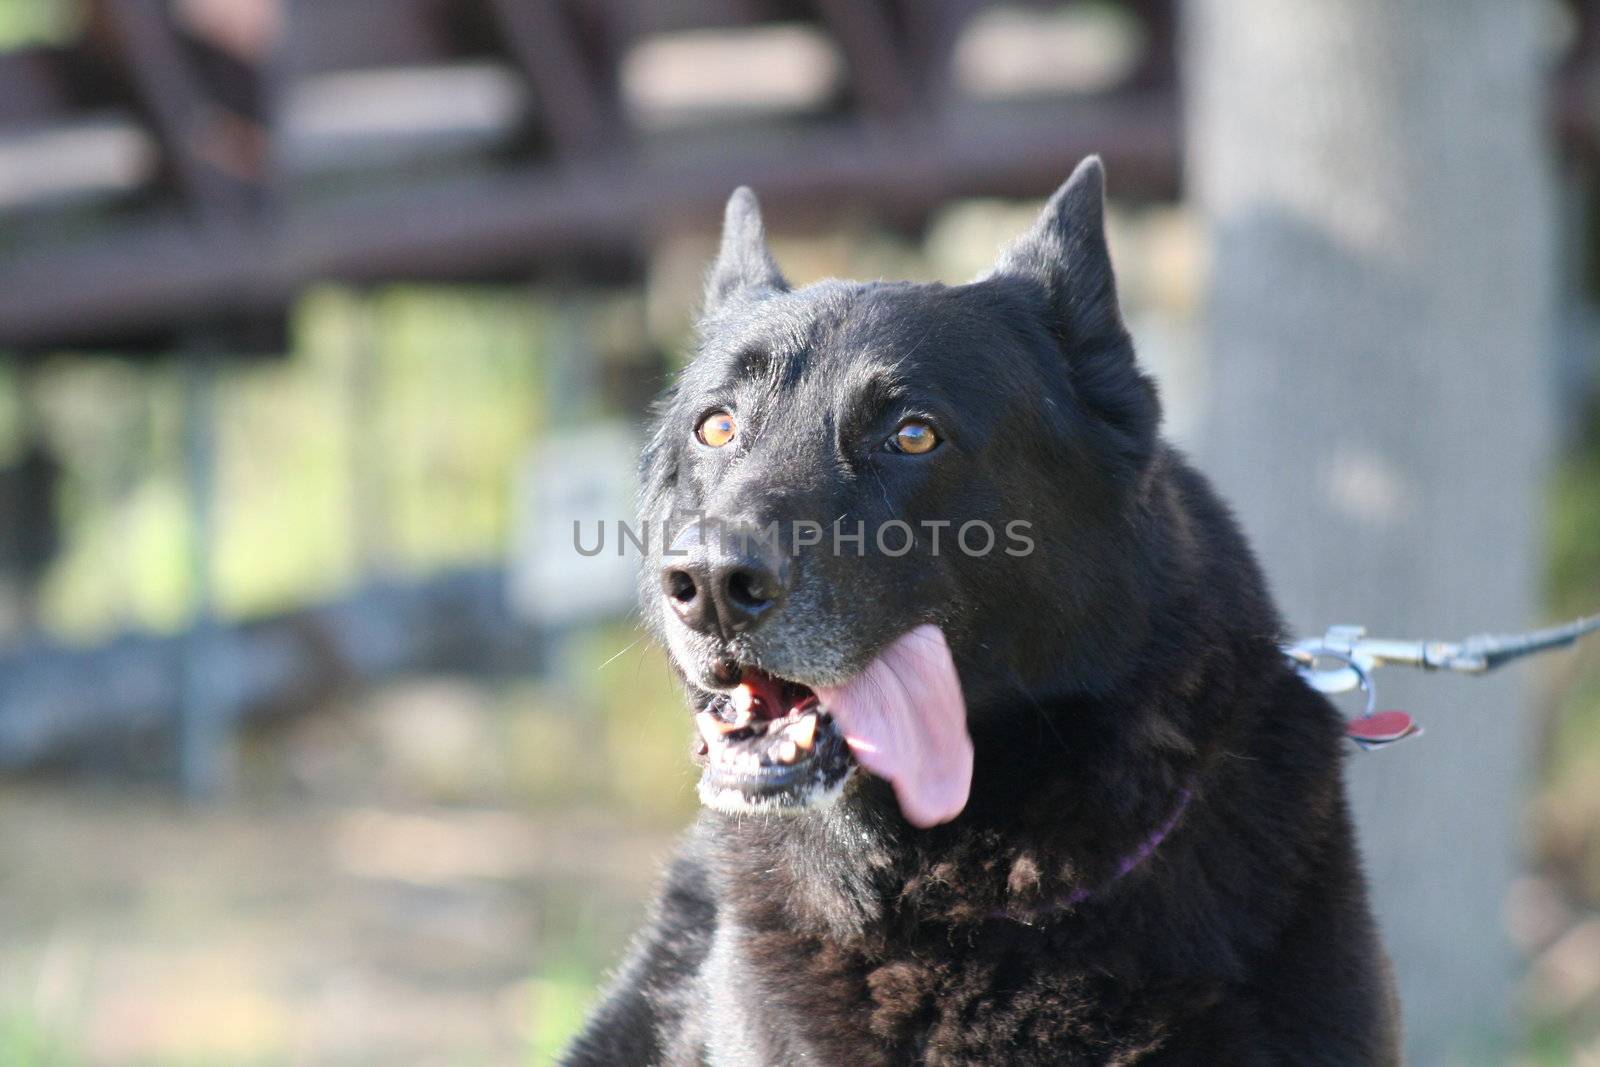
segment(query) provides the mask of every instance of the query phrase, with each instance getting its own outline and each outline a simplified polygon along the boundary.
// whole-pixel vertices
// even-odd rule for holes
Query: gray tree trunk
[[[1548,445],[1547,357],[1552,335],[1552,201],[1542,127],[1541,6],[1529,0],[1195,0],[1185,13],[1188,184],[1207,225],[1213,254],[1207,304],[1210,401],[1199,448],[1204,464],[1239,511],[1295,632],[1311,635],[1332,622],[1364,623],[1378,636],[1446,638],[1534,623],[1543,471]],[[1528,687],[1518,671],[1479,679],[1420,676],[1395,667],[1379,674],[1380,707],[1403,707],[1424,722],[1428,735],[1376,754],[1351,753],[1348,780],[1380,921],[1400,979],[1411,1063],[1496,1062],[1494,1048],[1506,1036],[1516,961],[1503,930],[1502,905],[1522,855],[1517,826],[1533,723]]]

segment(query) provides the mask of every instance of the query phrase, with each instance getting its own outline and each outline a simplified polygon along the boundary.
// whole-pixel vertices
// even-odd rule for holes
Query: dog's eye
[[[918,420],[908,420],[899,427],[889,444],[893,450],[904,453],[918,455],[928,453],[939,444],[939,439],[933,428],[926,423]]]
[[[725,410],[719,410],[706,416],[696,428],[695,435],[700,442],[714,448],[720,448],[730,443],[737,434],[737,423],[733,415]]]

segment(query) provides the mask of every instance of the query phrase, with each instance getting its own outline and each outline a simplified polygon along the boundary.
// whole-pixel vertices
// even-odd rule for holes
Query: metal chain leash
[[[1373,673],[1384,665],[1404,665],[1431,671],[1443,670],[1471,674],[1483,674],[1524,656],[1572,645],[1583,635],[1600,631],[1600,614],[1559,626],[1513,635],[1477,635],[1458,642],[1370,638],[1362,626],[1340,625],[1330,627],[1322,636],[1298,641],[1283,648],[1303,678],[1317,691],[1331,695],[1359,689],[1366,697],[1364,714],[1346,724],[1351,740],[1368,750],[1421,734],[1422,729],[1405,711],[1377,711]]]

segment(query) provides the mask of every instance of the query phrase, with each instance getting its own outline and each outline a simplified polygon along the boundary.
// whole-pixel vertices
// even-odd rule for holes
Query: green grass
[[[73,1050],[62,1034],[40,1020],[31,1012],[19,1006],[0,1005],[0,1067],[75,1067],[83,1061]]]
[[[553,1062],[582,1025],[609,972],[616,966],[633,930],[643,918],[643,906],[638,902],[598,899],[589,885],[555,886],[543,899],[541,931],[541,956],[531,984],[530,1024],[528,1054],[529,1067],[542,1067]]]
[[[1546,603],[1551,617],[1565,619],[1600,612],[1600,416],[1599,412],[1577,447],[1558,464],[1549,494]],[[1600,786],[1600,639],[1590,638],[1577,646],[1571,679],[1563,688],[1554,711],[1548,764],[1544,769],[1546,786],[1567,792],[1572,802],[1599,806],[1593,795]],[[1578,887],[1591,902],[1600,905],[1600,885]]]
[[[0,52],[12,51],[23,47],[64,43],[77,35],[82,26],[83,5],[75,0],[0,0]]]
[[[1523,1052],[1527,1063],[1536,1067],[1571,1067],[1577,1063],[1578,1048],[1568,1028],[1557,1023],[1543,1022],[1530,1027]]]
[[[1570,454],[1562,458],[1552,479],[1547,522],[1547,568],[1546,601],[1552,613],[1561,618],[1600,612],[1600,415],[1596,416],[1592,427]]]
[[[603,966],[593,959],[554,960],[536,974],[532,986],[528,1059],[529,1067],[544,1067],[553,1063],[583,1023],[603,978]]]

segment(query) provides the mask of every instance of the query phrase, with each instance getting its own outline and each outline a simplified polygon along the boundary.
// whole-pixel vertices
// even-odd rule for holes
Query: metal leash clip
[[[1320,692],[1334,694],[1359,689],[1367,696],[1364,714],[1347,722],[1347,734],[1363,748],[1369,750],[1422,734],[1422,728],[1404,711],[1376,711],[1376,693],[1371,674],[1379,667],[1390,664],[1474,674],[1486,673],[1520,657],[1574,644],[1584,634],[1600,631],[1600,614],[1560,626],[1514,635],[1477,635],[1458,642],[1397,640],[1367,637],[1365,627],[1350,625],[1331,626],[1322,637],[1301,640],[1283,649],[1307,683]]]

